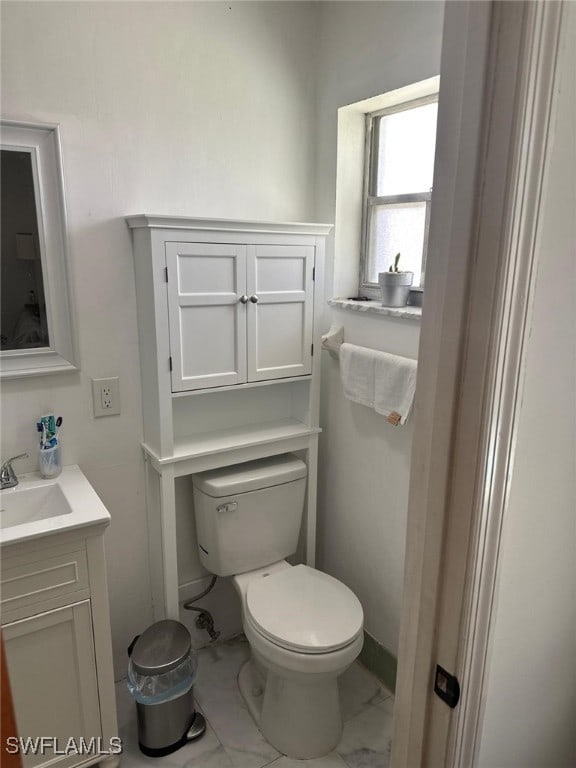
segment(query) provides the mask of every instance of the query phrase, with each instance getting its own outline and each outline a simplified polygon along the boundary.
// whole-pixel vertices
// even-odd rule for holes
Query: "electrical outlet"
[[[103,379],[92,379],[93,409],[95,417],[118,415],[120,412],[119,381],[118,377]]]

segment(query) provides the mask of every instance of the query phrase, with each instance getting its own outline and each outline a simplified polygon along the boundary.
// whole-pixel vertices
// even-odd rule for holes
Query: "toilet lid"
[[[257,629],[275,644],[288,649],[308,653],[324,653],[339,649],[351,643],[361,632],[363,624],[363,609],[358,599],[350,589],[333,577],[304,565],[299,565],[262,577],[254,579],[248,585],[246,599],[246,609],[249,617]]]

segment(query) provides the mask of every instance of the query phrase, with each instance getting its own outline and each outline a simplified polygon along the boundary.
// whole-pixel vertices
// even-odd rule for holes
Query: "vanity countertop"
[[[77,464],[64,467],[60,476],[54,479],[43,479],[38,472],[19,475],[19,483],[16,487],[0,491],[0,546],[5,546],[95,525],[107,526],[110,521],[110,514]]]

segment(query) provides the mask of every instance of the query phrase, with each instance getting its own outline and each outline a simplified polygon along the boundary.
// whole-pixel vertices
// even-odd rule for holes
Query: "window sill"
[[[396,308],[392,307],[384,307],[377,300],[363,301],[359,301],[351,299],[336,298],[328,299],[328,305],[335,308],[349,311],[362,312],[370,314],[388,316],[397,318],[420,321],[422,312],[422,307],[410,306],[400,307]]]

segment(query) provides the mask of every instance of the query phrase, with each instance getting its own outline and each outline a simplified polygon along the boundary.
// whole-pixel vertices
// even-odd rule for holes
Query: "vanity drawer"
[[[3,614],[19,611],[31,606],[84,590],[88,591],[89,587],[86,553],[83,549],[56,555],[21,564],[4,563],[1,572],[0,606]]]

